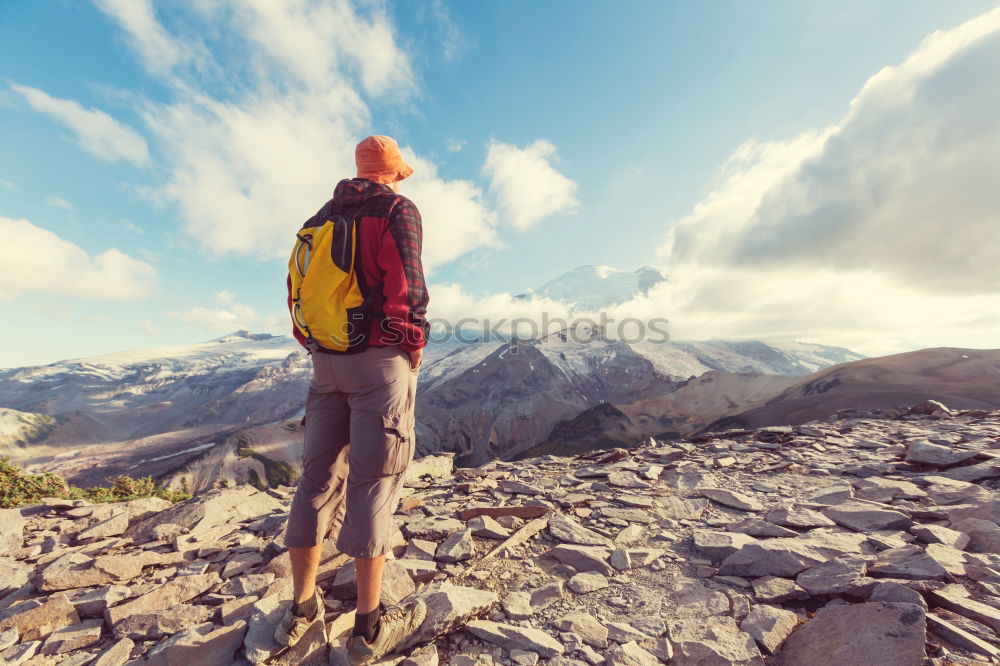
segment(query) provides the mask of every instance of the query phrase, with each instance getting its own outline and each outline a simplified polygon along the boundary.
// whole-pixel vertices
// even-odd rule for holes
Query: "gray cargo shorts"
[[[285,541],[286,547],[309,547],[321,544],[325,537],[336,537],[337,550],[352,557],[372,559],[389,551],[388,537],[404,476],[414,454],[414,405],[418,370],[411,369],[408,354],[397,346],[373,346],[357,354],[341,355],[312,353],[313,375],[305,407],[305,439],[302,463],[303,468],[290,511]]]

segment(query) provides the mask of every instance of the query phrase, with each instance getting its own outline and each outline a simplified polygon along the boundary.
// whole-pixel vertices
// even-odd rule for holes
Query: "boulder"
[[[206,622],[211,618],[214,613],[213,609],[208,606],[181,603],[165,609],[131,614],[119,620],[113,627],[115,636],[119,638],[126,637],[136,641],[158,640],[163,637],[174,634],[189,626]]]
[[[747,544],[756,542],[756,538],[740,532],[725,532],[713,530],[696,529],[693,534],[693,542],[696,549],[714,561],[720,561],[737,551]]]
[[[126,663],[129,659],[135,644],[131,639],[125,638],[117,641],[101,653],[89,666],[121,666]]]

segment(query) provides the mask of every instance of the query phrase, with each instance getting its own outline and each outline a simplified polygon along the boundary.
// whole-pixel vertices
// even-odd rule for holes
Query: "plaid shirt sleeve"
[[[401,348],[406,351],[413,351],[426,345],[429,326],[426,320],[426,312],[429,298],[425,283],[421,259],[422,239],[422,222],[420,214],[415,205],[405,197],[400,197],[390,213],[386,232],[379,255],[379,263],[385,277],[383,284],[383,310],[393,329],[402,335]]]

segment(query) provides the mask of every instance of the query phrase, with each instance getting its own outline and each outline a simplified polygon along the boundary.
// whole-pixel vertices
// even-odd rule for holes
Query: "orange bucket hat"
[[[367,179],[384,184],[389,184],[406,178],[413,173],[413,169],[406,164],[395,140],[390,137],[382,135],[373,135],[362,140],[356,147],[356,153],[357,177]]]

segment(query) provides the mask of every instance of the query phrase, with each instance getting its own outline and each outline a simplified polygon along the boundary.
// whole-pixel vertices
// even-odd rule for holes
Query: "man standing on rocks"
[[[332,198],[302,229],[314,230],[328,220],[354,223],[354,268],[371,316],[360,331],[349,333],[352,341],[347,351],[335,351],[318,344],[302,314],[309,311],[302,303],[304,288],[294,289],[290,273],[288,303],[294,323],[294,336],[312,353],[313,377],[306,402],[303,470],[291,508],[286,537],[293,572],[294,600],[275,632],[275,640],[288,647],[298,642],[313,623],[324,621],[323,591],[315,583],[324,537],[335,534],[337,550],[355,558],[357,590],[356,624],[347,645],[352,665],[363,665],[378,659],[411,635],[422,623],[427,609],[421,600],[388,608],[380,602],[382,575],[391,524],[403,478],[414,452],[414,408],[416,381],[428,330],[425,316],[428,299],[421,263],[422,227],[420,214],[412,202],[398,193],[399,182],[414,172],[405,162],[394,139],[384,136],[369,136],[356,147],[357,178],[341,180]],[[323,257],[307,257],[305,267],[314,267]],[[332,247],[336,247],[338,228],[334,225]],[[348,304],[340,304],[342,311],[352,312]]]

